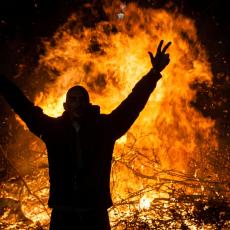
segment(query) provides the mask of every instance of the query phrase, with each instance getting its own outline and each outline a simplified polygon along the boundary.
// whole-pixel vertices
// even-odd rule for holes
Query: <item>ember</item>
[[[40,57],[39,65],[34,73],[39,75],[46,74],[48,82],[44,91],[37,93],[35,103],[43,108],[44,113],[55,117],[62,114],[66,91],[71,87],[77,84],[83,85],[89,92],[92,102],[101,106],[102,113],[109,113],[128,95],[134,85],[151,67],[147,51],[155,50],[159,40],[172,41],[170,49],[171,63],[163,73],[163,77],[159,82],[146,107],[128,133],[117,141],[114,153],[111,177],[111,188],[114,205],[110,211],[111,229],[211,229],[230,226],[229,185],[226,181],[221,183],[209,160],[210,156],[214,151],[218,151],[218,143],[214,127],[215,121],[205,117],[191,105],[191,101],[196,100],[196,91],[191,87],[193,83],[204,83],[208,85],[212,85],[212,76],[211,67],[206,53],[197,37],[195,25],[191,19],[177,13],[170,13],[162,9],[139,8],[136,4],[131,3],[120,7],[117,11],[115,6],[105,7],[109,20],[97,23],[95,28],[82,28],[79,16],[74,14],[60,27],[54,36],[53,41],[44,41],[46,53]],[[49,211],[46,206],[48,194],[48,175],[46,157],[43,144],[32,137],[29,141],[29,149],[41,154],[34,160],[38,166],[36,171],[29,176],[25,177],[19,175],[16,179],[21,182],[10,181],[1,185],[1,199],[11,199],[3,210],[2,223],[3,229],[15,229],[17,225],[24,229],[28,226],[32,229],[46,229],[49,222]],[[14,200],[21,200],[21,207],[17,203],[17,208],[22,214],[23,218],[9,216],[15,208],[9,207]]]

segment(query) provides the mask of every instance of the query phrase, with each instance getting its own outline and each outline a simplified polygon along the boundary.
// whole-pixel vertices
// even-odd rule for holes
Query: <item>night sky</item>
[[[65,22],[70,14],[79,10],[84,11],[86,19],[84,21],[86,27],[94,26],[99,20],[107,20],[102,7],[102,0],[86,1],[76,0],[2,0],[0,2],[0,72],[11,78],[17,74],[19,70],[22,70],[28,75],[32,68],[30,68],[37,65],[39,55],[44,52],[41,41],[43,38],[51,39],[54,32],[61,24]],[[198,100],[194,105],[205,115],[216,119],[218,128],[222,137],[227,138],[229,143],[230,123],[229,109],[230,95],[229,65],[230,57],[230,13],[227,6],[228,1],[210,0],[203,0],[199,1],[189,0],[177,0],[173,1],[161,0],[141,0],[136,2],[143,7],[152,7],[157,8],[164,7],[171,11],[177,7],[180,12],[195,19],[197,26],[199,36],[202,43],[206,48],[211,61],[214,75],[214,87],[208,89],[203,86],[196,86],[201,88],[200,93],[198,89]],[[14,80],[20,87],[29,92],[33,84],[26,79],[16,77]],[[0,96],[0,108],[1,106],[0,120],[2,120],[11,113],[9,108],[3,99]],[[6,122],[0,132],[0,143],[1,137],[6,136],[6,131],[9,124]],[[94,15],[89,9],[85,7],[86,3],[94,5]],[[220,80],[217,73],[221,73],[222,78]],[[219,103],[224,98],[225,102]],[[127,3],[131,1],[123,1]]]

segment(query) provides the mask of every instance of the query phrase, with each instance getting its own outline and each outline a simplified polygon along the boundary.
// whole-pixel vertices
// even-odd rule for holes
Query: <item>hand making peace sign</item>
[[[167,53],[165,53],[168,48],[171,44],[171,42],[168,42],[162,49],[163,41],[164,40],[161,40],[158,46],[157,51],[155,57],[154,56],[152,53],[153,52],[148,52],[151,60],[152,65],[155,71],[159,73],[168,65],[170,60],[169,58],[169,54]]]

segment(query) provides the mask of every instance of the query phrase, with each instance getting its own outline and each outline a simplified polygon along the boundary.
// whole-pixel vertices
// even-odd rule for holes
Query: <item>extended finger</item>
[[[151,61],[154,61],[154,57],[152,53],[152,52],[149,51],[148,53],[150,57]]]
[[[165,46],[162,51],[162,53],[165,53],[168,48],[171,44],[171,42],[168,42]]]
[[[162,51],[161,50],[163,44],[163,40],[161,40],[158,46],[157,50],[157,54],[158,54]]]

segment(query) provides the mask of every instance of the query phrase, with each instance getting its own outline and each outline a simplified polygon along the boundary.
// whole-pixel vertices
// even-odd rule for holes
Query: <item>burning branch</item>
[[[29,195],[30,195],[36,199],[42,206],[47,215],[50,217],[50,215],[45,203],[41,200],[39,196],[34,193],[29,187],[26,181],[14,165],[8,157],[6,152],[2,146],[1,144],[0,146],[0,150],[4,157],[16,174],[18,178],[26,189]],[[21,217],[25,216],[24,217],[24,219],[29,220],[24,214],[21,209],[20,199],[17,201],[13,200],[9,198],[3,198],[5,199],[1,200],[1,203],[6,205],[7,202],[8,204],[8,206],[12,208],[13,208],[13,210],[17,211],[18,215]],[[23,187],[21,187],[19,195],[19,199],[21,197],[21,193],[23,189]],[[16,204],[16,206],[15,206],[11,204]],[[16,207],[16,209],[14,208]],[[4,207],[3,208],[4,210]]]

